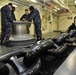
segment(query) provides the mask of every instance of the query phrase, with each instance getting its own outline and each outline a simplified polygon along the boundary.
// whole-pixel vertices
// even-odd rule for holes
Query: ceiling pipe
[[[14,0],[10,0],[12,1],[23,5],[30,6],[29,4],[22,2],[24,1]],[[38,4],[42,5],[43,6],[47,7],[49,6],[45,4],[40,2],[41,1],[36,0]]]
[[[24,5],[29,6],[29,4],[23,2],[18,0],[9,0],[11,1]]]
[[[58,5],[63,8],[65,8],[64,5],[63,5],[57,0],[52,0],[52,2]]]
[[[72,14],[74,13],[68,8],[69,7],[65,5],[64,2],[61,1],[61,0],[57,0],[67,9],[68,9],[68,11]]]
[[[58,5],[63,8],[67,9],[72,15],[74,13],[68,8],[69,7],[65,5],[63,1],[59,0],[52,0],[52,2]]]
[[[31,7],[30,6],[30,4],[28,4],[22,1],[16,0],[9,0],[17,3],[27,6]],[[50,5],[47,5],[46,2],[44,3],[37,0],[36,0],[38,4],[39,4],[47,8],[49,8]],[[54,13],[56,14],[56,12],[51,12]]]
[[[47,7],[49,6],[45,4],[38,1],[37,2],[37,3],[43,6]]]

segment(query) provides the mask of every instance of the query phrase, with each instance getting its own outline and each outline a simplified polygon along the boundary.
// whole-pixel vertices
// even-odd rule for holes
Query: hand
[[[28,22],[25,18],[24,21],[24,22]]]

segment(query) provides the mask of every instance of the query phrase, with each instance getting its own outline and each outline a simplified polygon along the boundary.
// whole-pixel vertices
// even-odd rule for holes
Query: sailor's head
[[[28,15],[29,13],[28,9],[25,9],[25,14]]]
[[[34,7],[32,6],[29,7],[30,12],[32,12],[34,9]]]
[[[11,11],[13,6],[12,3],[8,3],[8,5],[10,9]]]

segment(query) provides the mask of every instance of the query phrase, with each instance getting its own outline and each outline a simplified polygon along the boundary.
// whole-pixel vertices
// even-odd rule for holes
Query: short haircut
[[[32,6],[31,5],[29,9],[32,10],[35,8]]]
[[[28,11],[28,9],[25,9],[25,11]]]
[[[8,3],[8,5],[13,6],[12,3]]]

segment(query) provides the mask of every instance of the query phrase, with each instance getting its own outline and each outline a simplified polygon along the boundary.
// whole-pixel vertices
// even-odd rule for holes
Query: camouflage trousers
[[[41,27],[41,23],[36,23],[38,24],[34,24],[35,28],[35,32],[37,37],[38,40],[39,38],[42,39],[42,34]]]
[[[1,33],[1,40],[5,40],[4,39],[6,40],[4,41],[9,40],[11,28],[11,23],[7,23],[9,24],[2,24]]]

